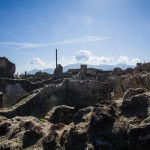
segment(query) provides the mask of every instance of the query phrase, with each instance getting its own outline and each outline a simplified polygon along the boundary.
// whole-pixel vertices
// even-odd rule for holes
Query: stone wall
[[[49,85],[45,85],[43,88],[33,91],[21,99],[21,101],[11,107],[0,111],[0,115],[5,116],[9,118],[16,116],[30,116],[28,115],[39,117],[43,117],[49,110],[55,106],[62,105],[76,106],[76,109],[82,108],[88,106],[94,106],[98,101],[109,98],[109,93],[108,84],[100,83],[101,82],[87,81],[72,80],[66,79],[68,80],[64,80],[60,83],[53,83]]]
[[[11,62],[5,57],[0,57],[0,77],[13,77],[13,73],[14,74],[16,69],[15,64],[14,64]]]
[[[34,116],[40,118],[46,115],[46,114],[49,110],[55,106],[60,105],[62,104],[65,96],[65,94],[61,89],[61,87],[58,87],[57,90],[52,89],[54,88],[48,87],[44,87],[46,88],[36,90],[22,98],[21,101],[9,108],[7,108],[0,110],[0,115],[2,116],[6,116],[7,118],[11,118],[17,116]]]
[[[23,96],[27,94],[27,92],[23,89],[21,85],[19,84],[12,85],[8,84],[6,87],[5,92],[3,96],[3,107],[9,107],[18,102]]]
[[[4,78],[0,79],[0,86],[3,90],[4,92],[6,87],[9,83],[11,85],[20,84],[25,91],[30,92],[36,89],[40,88],[44,85],[46,81],[40,82],[38,82],[34,83],[24,79],[13,79],[7,78]]]
[[[136,74],[132,76],[128,75],[123,75],[125,76],[111,78],[111,82],[112,82],[114,87],[112,88],[114,88],[113,93],[114,97],[113,95],[113,99],[115,99],[123,97],[124,94],[126,90],[128,90],[130,88],[144,88],[148,90],[149,92],[150,90],[150,74]]]
[[[10,107],[15,104],[15,103],[20,101],[22,97],[23,96],[28,93],[30,93],[35,90],[43,87],[46,85],[57,84],[61,83],[64,80],[62,79],[54,81],[51,80],[51,79],[38,82],[33,83],[28,80],[22,79],[13,79],[3,78],[1,79],[0,80],[0,92],[4,93],[4,97],[3,95],[1,102],[2,103],[1,108],[2,106],[5,107]],[[19,85],[21,87],[17,88],[19,87],[15,85]],[[10,88],[8,90],[8,86],[12,88]],[[25,93],[22,91],[26,91]]]
[[[84,81],[78,80],[67,80],[66,82],[66,86],[67,92],[66,99],[68,104],[74,106],[80,107],[84,107],[88,106],[93,105],[98,102],[98,101],[103,100],[109,99],[109,90],[108,85],[107,83],[103,83],[95,81],[85,80]]]
[[[140,73],[144,71],[149,72],[150,72],[150,62],[148,63],[142,63],[144,64],[140,63],[137,63],[137,66],[135,67],[134,71],[135,75],[136,73]]]

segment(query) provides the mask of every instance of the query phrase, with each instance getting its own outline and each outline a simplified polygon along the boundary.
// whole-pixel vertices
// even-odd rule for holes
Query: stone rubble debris
[[[42,150],[110,150],[149,150],[150,144],[150,76],[149,63],[145,64],[140,64],[134,69],[131,68],[124,70],[117,68],[110,72],[103,72],[102,70],[88,69],[86,65],[82,65],[80,70],[69,70],[72,71],[78,71],[77,76],[69,78],[63,78],[62,66],[58,66],[58,80],[49,79],[37,81],[36,79],[32,80],[27,79],[0,78],[0,149],[5,150],[37,149]],[[7,104],[5,101],[7,95]],[[95,76],[99,76],[96,80]]]

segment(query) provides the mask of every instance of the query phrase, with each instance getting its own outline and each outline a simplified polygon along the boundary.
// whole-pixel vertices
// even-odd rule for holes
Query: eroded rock
[[[15,64],[10,61],[5,57],[0,57],[0,77],[13,77],[14,72],[15,74],[16,69]]]
[[[148,109],[150,106],[150,94],[148,93],[142,93],[144,94],[139,94],[132,96],[131,97],[126,99],[124,97],[124,100],[122,104],[121,109],[122,114],[123,114],[128,117],[132,117],[137,116],[139,118],[143,118],[147,116],[149,110]]]
[[[44,150],[51,150],[49,149],[55,150],[58,144],[58,133],[55,131],[50,132],[47,136],[46,135],[43,139],[43,142]]]
[[[150,91],[150,74],[146,73],[142,74],[134,75],[130,74],[111,78],[110,82],[103,83],[95,81],[65,80],[63,82],[53,83],[35,91],[33,91],[23,98],[20,102],[8,109],[1,109],[0,114],[7,117],[0,117],[0,149],[24,149],[69,150],[102,150],[100,149],[109,150],[124,150],[128,149],[135,150],[148,150],[150,146]],[[113,91],[114,97],[121,99],[109,100],[104,100],[109,98],[109,94]],[[39,119],[35,117],[23,117],[24,116],[37,116]],[[17,115],[22,116],[22,117],[14,117]],[[74,110],[78,110],[76,114]]]
[[[49,120],[48,121],[52,122],[53,123],[57,123],[61,122],[65,124],[69,124],[69,123],[73,122],[73,118],[75,111],[74,107],[70,107],[65,105],[61,105],[61,106],[54,107],[46,116],[45,118]]]
[[[5,122],[1,124],[0,125],[0,136],[4,136],[5,135],[9,132],[11,124],[9,122]]]
[[[94,107],[91,106],[86,108],[81,109],[75,114],[73,120],[75,125],[76,124],[83,122],[89,122],[91,118],[93,111]]]
[[[67,138],[65,145],[65,150],[71,150],[69,149],[76,150],[84,150],[87,146],[88,139],[87,128],[83,125],[84,126],[80,125],[79,125],[72,127],[69,132]]]
[[[133,96],[138,95],[136,94],[141,94],[147,91],[145,90],[147,89],[142,88],[138,88],[134,89],[131,88],[126,91],[128,92],[125,92],[123,99],[124,100],[125,100],[132,97]]]
[[[42,137],[42,133],[40,132],[35,131],[37,130],[28,130],[30,131],[26,131],[23,136],[23,149],[31,146],[35,144],[36,144],[37,141]]]
[[[17,85],[7,85],[6,88],[6,92],[4,93],[3,102],[4,107],[9,107],[13,105],[14,104],[19,101],[20,97],[21,98],[26,94],[28,93],[22,88],[20,84],[15,84]]]
[[[3,108],[3,94],[4,93],[0,92],[0,108]]]
[[[115,118],[115,108],[110,104],[112,103],[108,102],[103,101],[103,102],[99,104],[94,108],[93,113],[89,126],[89,133],[91,140],[95,147],[96,148],[108,147],[111,148],[111,144],[109,142],[112,138],[112,129],[114,124]]]
[[[133,148],[136,149],[144,150],[148,150],[150,146],[150,124],[148,123],[142,123],[136,126],[134,125],[130,125],[129,129],[127,130],[129,141],[130,139],[130,146],[133,150]]]

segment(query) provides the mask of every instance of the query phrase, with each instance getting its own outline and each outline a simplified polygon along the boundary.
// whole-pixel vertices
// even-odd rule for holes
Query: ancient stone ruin
[[[40,80],[39,77],[33,79],[25,78],[0,78],[0,149],[13,150],[28,149],[51,150],[126,150],[149,150],[150,144],[150,82],[149,63],[147,64],[142,64],[134,69],[131,68],[124,70],[117,68],[112,71],[106,71],[89,68],[85,65],[81,65],[81,69],[75,70],[76,73],[71,74],[72,69],[67,73],[63,73],[63,68],[60,64],[55,71],[57,72],[57,81],[53,78],[47,78]],[[140,68],[142,71],[138,72]]]
[[[13,76],[15,72],[15,64],[14,64],[11,62],[5,57],[0,57],[0,77],[13,77]]]
[[[137,65],[134,70],[135,73],[148,72],[150,72],[150,63],[142,63],[144,64],[140,63],[137,63]]]

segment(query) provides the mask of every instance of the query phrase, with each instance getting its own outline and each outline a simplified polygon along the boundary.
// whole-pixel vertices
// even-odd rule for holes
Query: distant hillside
[[[113,65],[102,64],[100,65],[88,65],[88,68],[92,68],[101,69],[105,71],[108,70],[112,70],[117,67],[122,68],[120,69],[133,68],[136,66],[132,65],[128,65],[123,63],[119,63],[121,64]],[[63,71],[65,72],[69,70],[67,69],[76,69],[80,68],[80,65],[82,65],[78,63],[76,64],[70,64],[63,67]],[[41,70],[43,72],[46,72],[50,74],[53,74],[54,70],[53,68],[49,68]],[[34,69],[28,72],[30,74],[34,74],[39,71],[41,71],[38,69]]]
[[[113,65],[102,64],[100,65],[88,65],[88,68],[93,68],[105,70],[112,70],[117,67],[121,68],[122,69],[133,68],[136,66],[132,65],[128,65],[123,63],[119,63],[121,64]],[[64,72],[68,71],[68,69],[76,69],[80,68],[80,65],[82,64],[77,63],[79,64],[70,64],[66,66],[64,66]]]
[[[28,71],[28,74],[35,74],[37,72],[42,71],[40,72],[45,72],[51,74],[53,74],[54,70],[55,69],[49,68],[41,70],[37,69],[34,69],[30,71]]]
[[[46,68],[48,69],[43,69],[42,72],[46,72],[50,74],[53,74],[54,70],[53,68]]]
[[[28,74],[34,74],[39,71],[41,70],[36,69],[32,69],[34,70],[28,71]]]

